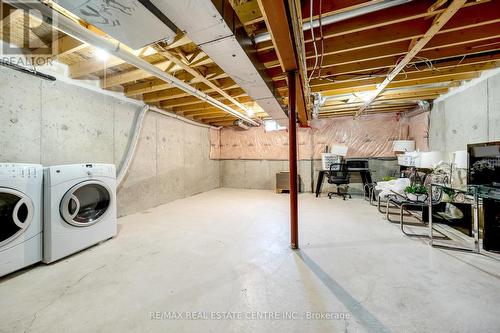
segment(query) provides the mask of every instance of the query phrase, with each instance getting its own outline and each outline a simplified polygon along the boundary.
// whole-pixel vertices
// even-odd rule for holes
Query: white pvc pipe
[[[195,88],[181,80],[163,71],[157,67],[129,52],[121,48],[119,43],[115,43],[98,35],[91,32],[63,15],[57,15],[57,29],[83,42],[107,51],[112,54],[130,64],[149,73],[154,76],[194,96],[199,98],[224,111],[257,127],[259,124],[247,116],[240,113],[203,92]],[[37,10],[49,17],[54,14],[54,10],[42,3],[34,3],[33,0],[19,0],[11,4],[20,4],[32,9]]]

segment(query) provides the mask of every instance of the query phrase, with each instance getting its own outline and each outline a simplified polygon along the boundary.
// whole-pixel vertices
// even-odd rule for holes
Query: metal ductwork
[[[234,122],[234,126],[243,130],[247,130],[250,129],[250,126],[245,123],[245,122],[241,120],[237,120]]]
[[[422,113],[431,111],[432,107],[432,101],[423,100],[419,100],[417,104],[417,107],[411,110],[404,113],[404,115],[408,117],[412,117],[418,115]]]
[[[340,13],[322,17],[321,22],[322,25],[328,25],[342,21],[360,16],[392,7],[410,2],[414,0],[386,0],[380,2],[343,12]],[[311,27],[316,28],[320,26],[320,23],[318,19],[311,21],[309,20],[304,22],[302,26],[304,31],[310,30]],[[255,43],[260,43],[271,40],[271,37],[269,33],[261,33],[263,34],[256,35],[254,39]]]
[[[266,78],[258,63],[251,60],[252,54],[244,50],[245,42],[240,40],[242,36],[234,28],[230,27],[211,0],[194,0],[190,1],[178,0],[167,1],[161,0],[150,0],[160,10],[181,30],[230,77],[270,116],[282,126],[288,126],[288,118],[281,105],[273,92],[271,81]],[[249,47],[252,41],[247,37]]]
[[[185,82],[167,73],[159,68],[140,58],[128,51],[123,49],[120,44],[109,40],[98,35],[90,31],[63,15],[58,15],[57,20],[57,28],[66,34],[71,36],[83,42],[102,49],[130,64],[192,95],[238,118],[243,120],[252,125],[258,126],[259,124],[248,116],[244,115]],[[9,3],[18,8],[38,10],[43,16],[51,18],[53,12],[52,8],[40,2],[35,2],[32,0],[19,0]]]
[[[99,0],[54,0],[54,2],[83,20],[97,27],[115,39],[134,49],[138,49],[159,41],[173,39],[177,33],[177,29],[173,23],[164,15],[148,0],[123,0],[119,1]]]

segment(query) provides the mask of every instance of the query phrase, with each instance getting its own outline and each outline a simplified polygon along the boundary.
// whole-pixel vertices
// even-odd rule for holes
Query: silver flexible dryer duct
[[[127,173],[131,164],[131,162],[135,153],[144,121],[146,114],[150,109],[149,105],[145,105],[137,116],[136,118],[133,135],[129,141],[127,152],[125,158],[122,163],[120,169],[117,173],[117,188],[119,188],[124,180]]]
[[[220,127],[215,127],[207,125],[197,123],[188,119],[172,114],[163,110],[152,107],[148,105],[144,105],[139,113],[136,117],[132,136],[129,141],[127,151],[124,159],[117,173],[117,188],[119,188],[122,184],[125,179],[133,159],[139,140],[140,136],[143,126],[145,118],[148,112],[153,112],[179,120],[195,126],[212,129],[220,129]]]
[[[153,65],[125,50],[120,48],[120,44],[112,42],[89,31],[63,15],[58,15],[57,28],[63,32],[83,42],[103,49],[140,69],[141,69],[160,79],[177,87],[182,90],[211,104],[255,126],[259,126],[259,123],[244,115],[234,110],[228,106],[173,76],[166,73]],[[135,123],[133,136],[129,142],[126,156],[117,174],[117,187],[119,187],[123,182],[133,159],[138,142],[145,117],[148,111],[152,111],[198,126],[209,128],[216,128],[206,125],[202,125],[188,119],[177,116],[160,109],[155,108],[145,105],[137,117]],[[19,8],[24,9],[29,8],[37,10],[43,15],[51,16],[52,10],[42,1],[35,2],[31,0],[18,0],[9,4]]]

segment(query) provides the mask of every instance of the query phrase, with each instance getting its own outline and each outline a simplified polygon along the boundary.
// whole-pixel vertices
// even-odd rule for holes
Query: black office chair
[[[348,168],[347,164],[335,163],[330,165],[328,176],[328,183],[336,185],[338,191],[328,193],[328,197],[331,199],[332,196],[335,195],[343,197],[343,200],[345,200],[347,195],[351,199],[351,195],[348,193],[344,193],[340,192],[339,185],[345,185],[349,184],[349,175]]]

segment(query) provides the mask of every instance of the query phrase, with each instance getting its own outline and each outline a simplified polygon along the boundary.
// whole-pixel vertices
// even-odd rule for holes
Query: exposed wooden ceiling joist
[[[160,50],[159,53],[166,57],[170,61],[174,63],[182,69],[207,86],[212,90],[220,95],[226,99],[239,108],[242,112],[247,113],[248,112],[245,106],[231,96],[231,95],[209,80],[203,75],[180,60],[167,50]]]
[[[294,42],[293,33],[290,29],[287,12],[286,13],[285,1],[272,1],[258,0],[259,7],[271,37],[281,67],[284,72],[293,71],[300,71],[299,60],[294,47]],[[298,97],[297,102],[298,117],[299,121],[302,126],[307,126],[307,109],[302,82],[298,82],[298,89],[297,93]]]
[[[397,65],[386,78],[377,88],[373,94],[358,111],[355,116],[357,116],[367,109],[370,104],[391,82],[410,62],[436,34],[466,2],[466,0],[454,0],[441,15],[436,18],[427,32],[417,42],[413,47]]]

